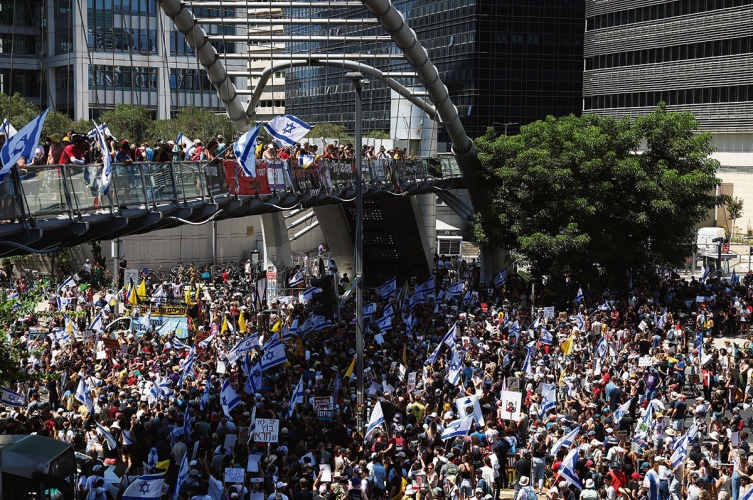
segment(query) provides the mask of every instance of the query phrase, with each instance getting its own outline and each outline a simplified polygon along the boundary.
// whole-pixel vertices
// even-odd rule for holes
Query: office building
[[[471,137],[482,135],[490,125],[500,132],[516,133],[521,125],[552,115],[559,116],[580,112],[582,105],[582,71],[584,0],[394,0],[395,7],[403,13],[409,26],[414,29],[448,89],[466,130]],[[286,81],[286,111],[312,123],[342,123],[352,134],[355,120],[355,95],[351,82],[343,80],[343,69],[307,67],[288,71]],[[312,24],[286,27],[286,33],[294,34],[363,36],[363,40],[356,42],[301,42],[288,45],[291,53],[307,50],[317,53],[347,52],[367,54],[399,54],[394,42],[370,41],[369,37],[386,34],[380,26],[350,26],[334,30],[316,21],[325,17],[352,18],[373,17],[362,9],[327,11],[291,9],[294,17],[312,17]],[[364,131],[390,131],[390,91],[378,82],[372,82],[364,91]],[[403,58],[363,61],[384,71],[401,74],[412,70]],[[400,82],[407,87],[421,85],[417,79],[399,77]],[[440,126],[439,144],[450,140]]]
[[[182,107],[192,105],[220,112],[226,111],[193,52],[154,0],[86,0],[17,1],[1,0],[0,9],[0,91],[7,93],[20,93],[35,104],[67,113],[76,119],[96,118],[103,111],[124,103],[144,106],[151,110],[155,119],[168,119]],[[222,41],[222,35],[234,35],[236,26],[203,26],[210,35],[211,42],[220,54],[242,54],[248,50],[242,41]],[[248,63],[241,59],[227,59],[226,65],[237,88],[242,91],[248,87]],[[232,17],[236,14],[230,8],[225,10],[198,8],[193,10],[195,17]]]
[[[699,121],[700,130],[712,132],[717,151],[713,156],[721,163],[718,175],[723,181],[722,192],[743,198],[746,202],[745,207],[753,206],[753,150],[753,87],[749,73],[753,65],[753,0],[587,0],[584,55],[583,110],[587,113],[632,118],[650,113],[660,101],[665,101],[669,111],[691,111]],[[744,231],[751,228],[751,217],[746,214],[735,224]],[[709,224],[723,225],[728,222],[721,209]]]

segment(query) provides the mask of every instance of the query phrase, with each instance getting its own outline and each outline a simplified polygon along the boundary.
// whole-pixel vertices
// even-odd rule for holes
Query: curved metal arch
[[[364,73],[380,81],[424,111],[435,121],[438,117],[437,111],[435,107],[415,95],[408,89],[392,78],[385,76],[383,72],[371,66],[355,61],[328,59],[322,60],[291,60],[272,63],[263,70],[249,102],[246,112],[250,119],[254,116],[256,107],[261,98],[264,88],[272,74],[283,69],[302,66],[331,66]]]

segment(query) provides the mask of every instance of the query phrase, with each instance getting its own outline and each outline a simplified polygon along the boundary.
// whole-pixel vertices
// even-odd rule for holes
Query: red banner
[[[247,195],[267,195],[272,194],[273,188],[278,192],[284,192],[286,188],[284,177],[287,166],[285,162],[277,161],[270,164],[264,161],[257,163],[256,170],[256,178],[248,177],[235,160],[225,160],[226,177],[230,194]]]

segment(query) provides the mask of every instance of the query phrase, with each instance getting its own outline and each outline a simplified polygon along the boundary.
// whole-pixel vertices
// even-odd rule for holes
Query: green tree
[[[323,123],[315,125],[307,135],[310,138],[317,138],[336,139],[341,142],[351,140],[353,139],[347,134],[346,128],[342,125],[338,124]]]
[[[73,130],[76,133],[82,134],[87,133],[94,128],[92,121],[87,119],[81,119],[83,120],[78,120],[71,122],[69,128]],[[96,120],[98,125],[102,124],[102,120]]]
[[[22,381],[40,377],[30,375],[21,368],[21,360],[29,357],[29,352],[14,335],[22,330],[22,324],[17,320],[33,313],[38,303],[43,299],[39,289],[35,287],[28,290],[18,298],[9,300],[4,292],[0,296],[0,383],[5,386],[14,381]],[[49,378],[44,376],[40,378]]]
[[[7,118],[13,127],[18,130],[27,124],[39,115],[42,111],[39,107],[27,101],[18,93],[11,96],[0,94],[0,117]],[[70,127],[71,121],[70,117],[66,114],[51,110],[46,117],[42,130],[42,140],[46,136],[56,133],[64,134],[66,130]]]
[[[655,264],[680,264],[692,251],[694,226],[706,217],[709,209],[726,203],[728,197],[713,194],[721,181],[716,176],[718,162],[709,158],[714,148],[710,133],[697,133],[698,123],[690,112],[669,113],[662,102],[654,112],[634,122],[590,115],[546,119],[523,127],[519,136],[498,136],[491,130],[476,141],[484,179],[492,194],[495,214],[490,217],[476,216],[476,236],[496,245],[507,250],[529,266],[534,277],[551,276],[554,283],[563,283],[568,276],[580,283],[624,287],[627,270],[639,271]]]
[[[142,106],[126,104],[116,105],[114,110],[109,110],[103,113],[97,123],[100,124],[105,122],[115,137],[119,140],[127,140],[135,144],[139,144],[145,140],[147,140],[151,143],[152,118],[149,110]]]
[[[153,122],[151,132],[153,139],[174,140],[179,132],[187,136],[190,140],[201,139],[205,144],[219,135],[223,136],[227,142],[235,139],[236,132],[230,120],[225,113],[218,114],[206,109],[199,108],[192,106],[182,107],[173,120],[158,120]]]
[[[373,130],[369,132],[369,134],[365,137],[376,139],[380,139],[384,140],[386,139],[390,139],[390,134],[388,131],[378,130]]]
[[[737,197],[735,197],[728,200],[726,204],[726,208],[728,217],[731,221],[731,228],[730,232],[732,236],[734,236],[735,230],[735,221],[742,217],[742,215],[744,204],[744,200]]]

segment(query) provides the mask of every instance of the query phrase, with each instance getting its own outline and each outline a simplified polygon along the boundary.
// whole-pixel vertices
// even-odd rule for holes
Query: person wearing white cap
[[[278,481],[275,486],[275,491],[269,495],[267,500],[289,500],[289,497],[283,493],[283,490],[288,484],[281,481]]]
[[[599,497],[598,493],[595,489],[595,484],[593,479],[589,478],[585,480],[584,488],[580,494],[580,500],[597,500]]]
[[[519,479],[519,483],[521,487],[516,496],[514,500],[533,500],[538,498],[533,488],[530,484],[530,480],[528,476],[521,476]]]

